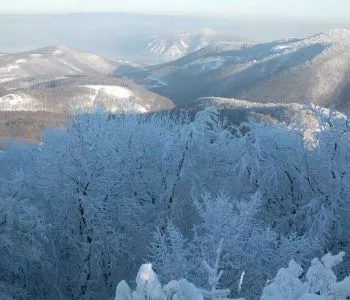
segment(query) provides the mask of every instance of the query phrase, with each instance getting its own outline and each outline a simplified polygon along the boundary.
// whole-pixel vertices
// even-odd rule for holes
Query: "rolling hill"
[[[125,79],[117,78],[111,75],[118,63],[110,61],[96,55],[76,50],[63,46],[56,46],[44,48],[22,53],[4,54],[0,56],[0,112],[1,116],[0,137],[21,137],[31,140],[37,139],[43,129],[52,125],[62,124],[66,116],[73,112],[79,111],[88,112],[98,107],[102,106],[111,113],[125,112],[144,113],[167,109],[173,107],[172,101]]]
[[[73,110],[82,109],[90,109],[97,104],[105,105],[107,110],[114,112],[134,106],[137,112],[146,112],[171,107],[171,101],[155,94],[129,81],[111,76],[118,63],[110,61],[96,55],[62,46],[44,48],[22,53],[5,54],[0,57],[0,111],[45,111],[57,113],[67,113]]]
[[[60,46],[47,47],[26,52],[19,53],[3,54],[0,57],[0,82],[7,82],[19,78],[41,76],[48,74],[53,74],[57,76],[89,74],[105,74],[112,73],[117,63],[112,62],[94,54],[84,52],[60,45]]]

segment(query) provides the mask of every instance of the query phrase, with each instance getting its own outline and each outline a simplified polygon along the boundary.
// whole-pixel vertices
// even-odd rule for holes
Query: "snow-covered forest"
[[[319,119],[319,129],[306,139],[302,129],[252,121],[236,126],[226,120],[213,108],[202,110],[193,118],[165,113],[146,115],[110,115],[102,111],[75,116],[65,128],[47,131],[40,145],[11,143],[0,154],[0,196],[2,204],[0,211],[0,299],[113,299],[122,300],[141,299],[164,300],[244,298],[248,300],[297,299],[347,299],[350,268],[350,221],[349,217],[350,187],[350,125],[346,118],[314,107]],[[187,296],[178,291],[192,291],[198,295]],[[156,295],[146,294],[156,288]]]

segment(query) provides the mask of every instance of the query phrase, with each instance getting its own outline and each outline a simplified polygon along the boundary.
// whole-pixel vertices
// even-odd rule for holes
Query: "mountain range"
[[[307,100],[324,107],[334,106],[338,110],[345,113],[350,113],[350,30],[342,29],[333,30],[302,39],[286,39],[267,43],[229,42],[216,41],[216,34],[210,30],[198,31],[209,38],[205,41],[198,39],[192,43],[191,53],[177,59],[154,65],[149,65],[121,60],[114,61],[89,53],[63,46],[53,46],[20,53],[4,53],[0,55],[0,137],[14,136],[23,137],[29,140],[37,140],[42,130],[53,125],[62,124],[66,116],[76,111],[90,111],[99,106],[114,114],[119,112],[150,113],[176,107],[174,111],[195,112],[204,107],[214,106],[223,112],[228,112],[233,122],[253,117],[280,123],[307,120],[307,114],[301,113]],[[153,43],[142,55],[153,52],[155,56],[168,55],[166,59],[184,54],[180,51],[166,52],[164,48],[155,48]],[[190,52],[190,47],[185,47],[181,50]],[[180,35],[181,38],[188,38],[187,34]]]
[[[350,30],[344,29],[337,29],[302,39],[289,39],[257,44],[227,43],[215,43],[179,59],[158,65],[138,68],[121,66],[116,68],[116,74],[129,78],[153,91],[171,99],[178,105],[187,105],[198,98],[211,96],[244,99],[257,102],[292,103],[304,103],[310,101],[322,106],[328,107],[334,104],[340,111],[349,112],[350,108],[348,99],[350,95]]]

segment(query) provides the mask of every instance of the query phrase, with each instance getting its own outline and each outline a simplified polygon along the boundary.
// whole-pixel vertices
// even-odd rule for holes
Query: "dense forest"
[[[66,124],[66,128],[46,131],[40,144],[10,143],[0,154],[0,197],[3,204],[0,209],[0,299],[115,299],[117,285],[117,300],[144,299],[203,299],[201,295],[182,298],[173,291],[166,297],[160,285],[176,279],[166,290],[175,290],[182,286],[186,290],[199,286],[208,289],[217,285],[232,291],[215,294],[203,293],[205,299],[221,299],[243,297],[247,299],[259,299],[264,289],[263,300],[283,298],[265,296],[270,293],[265,286],[275,278],[289,279],[289,288],[302,287],[305,294],[307,284],[302,284],[312,272],[318,275],[323,267],[328,280],[346,280],[350,269],[350,259],[340,251],[348,251],[350,244],[349,202],[350,198],[350,129],[348,119],[333,112],[312,107],[319,119],[319,126],[312,136],[306,136],[300,127],[290,128],[251,120],[235,126],[212,108],[206,108],[190,118],[169,113],[158,113],[150,115],[111,115],[103,111],[79,115]],[[302,293],[282,299],[348,299],[346,289],[334,289],[327,285],[327,289],[309,288],[313,298],[302,298]],[[153,296],[144,289],[145,275],[153,277],[159,293]],[[340,253],[337,257],[328,256],[320,261],[313,258]],[[136,291],[132,297],[127,281]],[[343,263],[334,268],[334,273],[329,270],[343,259]],[[141,265],[141,269],[135,284],[135,277]]]

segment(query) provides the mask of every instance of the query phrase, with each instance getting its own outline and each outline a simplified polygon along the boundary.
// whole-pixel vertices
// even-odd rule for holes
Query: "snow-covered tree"
[[[153,241],[151,260],[154,264],[162,279],[168,280],[185,276],[198,285],[204,285],[206,281],[206,274],[200,265],[203,259],[209,261],[215,260],[217,256],[216,244],[222,239],[227,240],[221,259],[221,265],[226,270],[225,275],[222,279],[223,284],[234,289],[240,285],[239,292],[259,292],[266,278],[272,277],[277,268],[280,264],[288,261],[288,257],[298,256],[299,260],[302,256],[297,254],[303,251],[305,256],[311,255],[302,248],[309,247],[307,238],[293,235],[287,236],[281,236],[262,223],[256,216],[260,210],[261,200],[259,194],[253,195],[250,200],[233,200],[221,193],[216,198],[205,192],[200,199],[194,201],[200,221],[194,227],[194,234],[192,240],[186,242],[178,229],[172,224],[161,236],[158,230]],[[244,282],[240,283],[240,276],[245,272]],[[178,248],[173,245],[180,245]]]
[[[225,270],[220,282],[232,290],[232,294],[256,299],[267,279],[272,278],[280,266],[293,259],[304,266],[313,257],[340,251],[350,245],[349,198],[350,143],[347,118],[327,111],[319,111],[320,120],[319,129],[314,135],[315,143],[308,145],[300,128],[290,128],[251,121],[237,126],[222,118],[214,108],[202,110],[192,119],[168,113],[148,115],[109,115],[102,111],[72,116],[63,130],[52,130],[46,133],[40,145],[10,144],[0,155],[0,198],[4,203],[1,213],[19,230],[15,230],[5,222],[0,236],[7,240],[5,249],[14,255],[11,259],[27,265],[28,275],[25,282],[19,276],[1,283],[0,291],[18,289],[34,298],[38,294],[47,299],[113,299],[115,291],[115,283],[123,279],[130,280],[145,259],[150,259],[163,282],[184,277],[198,286],[206,287],[206,274],[200,265],[203,259],[209,262],[216,260],[216,244],[224,237],[225,245],[221,255],[220,268]],[[346,258],[336,270],[337,275],[343,277],[348,274],[350,259]],[[7,274],[18,270],[4,268],[0,269],[0,278],[6,278]],[[26,255],[33,250],[41,256]],[[25,233],[21,239],[18,233]]]
[[[311,265],[305,275],[303,268],[292,259],[289,263],[288,268],[280,268],[272,282],[267,285],[263,290],[260,300],[348,300],[350,296],[350,276],[345,277],[342,281],[338,281],[332,269],[342,262],[345,253],[342,252],[337,255],[333,256],[329,253],[320,260],[316,258],[312,260]],[[132,291],[129,286],[124,280],[119,283],[116,290],[116,296],[115,300],[139,300],[143,299],[156,300],[202,300],[206,299],[211,300],[228,299],[227,296],[231,291],[227,289],[215,289],[224,271],[218,271],[219,258],[222,248],[222,240],[217,251],[217,256],[214,268],[210,267],[207,262],[203,261],[203,266],[207,270],[209,277],[208,283],[212,287],[208,290],[199,288],[185,279],[173,280],[163,287],[160,282],[157,275],[153,270],[151,264],[145,264],[141,266],[136,279],[137,286],[135,291]],[[235,300],[245,300],[242,298]]]
[[[300,279],[303,274],[303,270],[301,266],[297,264],[294,260],[290,261],[288,268],[281,268],[278,272],[274,280],[271,284],[264,288],[261,298],[261,300],[277,300],[281,299],[290,300],[311,300],[315,299],[324,300],[345,300],[350,298],[350,275],[339,282],[332,269],[342,262],[345,253],[342,252],[334,256],[328,253],[320,260],[317,258],[313,259],[310,267],[306,273],[305,282]]]
[[[115,300],[141,300],[145,299],[154,300],[206,300],[231,300],[227,297],[230,293],[230,289],[217,289],[223,270],[219,271],[219,262],[223,246],[223,240],[221,240],[217,249],[215,263],[213,267],[210,267],[206,260],[202,261],[202,265],[207,273],[209,288],[208,290],[196,287],[193,283],[188,282],[186,279],[182,278],[178,280],[172,280],[167,284],[163,288],[156,273],[153,271],[152,264],[143,264],[140,268],[136,280],[136,289],[133,293],[125,280],[121,281],[118,285],[116,291],[116,296]]]

